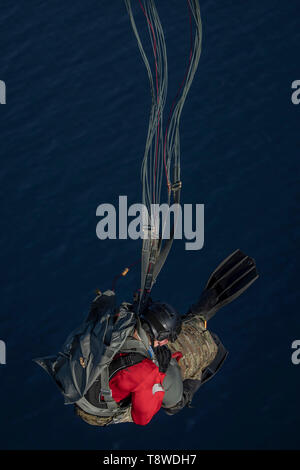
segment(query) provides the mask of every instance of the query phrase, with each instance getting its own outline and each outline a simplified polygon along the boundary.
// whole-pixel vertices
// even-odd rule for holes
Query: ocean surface
[[[211,330],[218,334],[230,353],[222,371],[199,391],[193,402],[194,407],[170,418],[161,410],[146,427],[129,424],[99,428],[90,427],[74,415],[72,407],[64,405],[62,397],[51,380],[32,360],[36,357],[56,353],[70,331],[78,325],[86,314],[97,289],[104,290],[111,287],[113,277],[139,257],[142,242],[130,240],[99,240],[96,235],[96,209],[101,202],[117,205],[119,195],[127,195],[129,204],[141,201],[140,170],[147,130],[150,102],[148,78],[133,35],[124,3],[120,0],[91,0],[66,2],[38,0],[11,2],[2,0],[0,15],[0,79],[6,82],[7,104],[0,108],[1,130],[1,230],[0,234],[1,276],[0,338],[7,346],[7,365],[0,365],[0,449],[299,449],[300,409],[299,405],[300,367],[291,363],[292,342],[300,339],[299,284],[299,139],[300,107],[291,102],[291,83],[299,79],[300,0],[278,1],[200,0],[203,25],[203,49],[198,70],[184,108],[181,121],[182,203],[205,204],[205,244],[201,251],[185,251],[184,240],[176,242],[153,291],[153,297],[167,300],[183,313],[198,297],[210,273],[224,257],[238,247],[256,259],[260,278],[243,296],[217,314],[210,324]],[[158,7],[168,47],[170,95],[174,95],[183,76],[189,49],[189,27],[186,2],[182,0],[159,0]],[[131,300],[133,291],[139,286],[139,270],[137,266],[118,285],[118,301]],[[145,22],[134,0],[138,26],[145,31]]]

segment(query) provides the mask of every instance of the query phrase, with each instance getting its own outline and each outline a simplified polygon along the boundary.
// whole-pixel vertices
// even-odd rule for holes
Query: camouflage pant
[[[202,318],[198,316],[187,316],[183,321],[181,332],[175,342],[167,344],[172,352],[180,351],[183,355],[179,362],[179,365],[181,370],[182,380],[189,379],[200,379],[202,374],[203,369],[207,367],[212,362],[216,355],[217,351],[217,346],[212,337],[209,331],[205,328],[205,324]],[[76,406],[76,413],[85,421],[92,425],[103,426],[110,424],[117,423],[132,422],[131,411],[131,407],[127,408],[114,418],[110,417],[100,417],[89,415]]]
[[[183,380],[188,379],[201,379],[202,371],[212,362],[216,355],[217,351],[217,346],[212,336],[205,326],[205,323],[200,316],[188,316],[183,322],[181,332],[177,339],[174,343],[169,343],[168,345],[172,353],[178,351],[182,352],[183,356],[179,363]]]

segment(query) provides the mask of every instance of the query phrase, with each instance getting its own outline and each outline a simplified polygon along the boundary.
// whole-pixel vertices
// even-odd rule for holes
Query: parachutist
[[[197,390],[218,372],[226,359],[228,353],[218,337],[206,328],[206,322],[211,319],[220,308],[225,306],[244,292],[258,277],[254,260],[237,249],[217,267],[210,277],[203,292],[198,300],[183,317],[169,303],[149,301],[140,316],[135,313],[132,304],[123,302],[119,308],[115,308],[115,294],[111,291],[107,291],[97,297],[93,302],[88,316],[84,323],[70,334],[59,355],[42,358],[36,360],[52,377],[64,395],[66,404],[74,404],[77,415],[89,424],[103,426],[114,423],[131,422],[145,426],[162,407],[168,415],[172,415],[190,405]]]
[[[207,323],[221,307],[225,306],[247,289],[258,277],[254,260],[238,250],[233,253],[220,264],[211,275],[198,301],[182,317],[168,302],[153,302],[150,298],[151,291],[170,251],[176,232],[176,219],[165,242],[158,231],[145,230],[149,237],[143,238],[140,288],[133,304],[124,302],[117,309],[114,290],[99,293],[92,303],[90,311],[84,322],[69,335],[65,343],[57,355],[36,359],[37,363],[49,373],[64,396],[65,404],[73,404],[77,415],[91,425],[103,426],[132,421],[139,425],[146,425],[162,407],[170,416],[190,405],[196,392],[221,369],[228,353],[218,337],[207,329]],[[197,68],[201,52],[202,31],[199,4],[198,0],[187,0],[191,43],[188,63],[185,75],[170,110],[165,131],[162,129],[163,113],[167,91],[167,58],[163,30],[154,1],[139,0],[139,4],[146,19],[154,56],[155,80],[139,36],[129,0],[125,0],[133,31],[148,73],[152,98],[148,131],[142,168],[143,194],[143,206],[150,215],[152,205],[159,205],[164,171],[168,190],[168,209],[175,205],[180,208],[180,194],[181,190],[179,122],[183,107]],[[111,222],[112,238],[116,238],[115,210],[111,205],[100,205],[97,210],[97,215],[109,215],[97,225],[97,233],[107,238],[106,226]],[[121,238],[126,238],[127,220],[121,218]],[[148,222],[141,216],[140,227],[148,226]],[[135,240],[136,236],[136,220],[133,224]],[[193,20],[196,28],[193,33]],[[119,202],[125,205],[125,200]]]

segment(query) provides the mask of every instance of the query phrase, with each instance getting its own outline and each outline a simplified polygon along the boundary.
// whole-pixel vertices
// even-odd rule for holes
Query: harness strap
[[[137,307],[137,313],[142,314],[147,305],[151,290],[164,264],[172,246],[174,238],[176,227],[178,221],[176,217],[171,231],[170,238],[166,240],[162,248],[162,238],[158,239],[151,237],[151,227],[148,228],[148,237],[143,240],[141,272],[141,287]],[[173,204],[180,204],[180,196],[182,184],[179,178],[179,171],[177,167],[174,171],[175,182],[170,189],[173,191]]]
[[[140,319],[137,316],[137,321],[136,328],[141,341],[137,340],[132,336],[127,337],[119,353],[126,354],[115,359],[111,357],[115,355],[113,348],[107,348],[105,361],[109,362],[103,369],[100,375],[93,385],[89,390],[85,396],[88,401],[94,406],[110,411],[114,414],[120,408],[120,403],[116,403],[113,398],[111,390],[109,386],[109,382],[114,375],[119,371],[126,368],[139,363],[146,358],[151,358],[153,354],[149,350],[149,341],[147,336],[141,325]],[[104,400],[100,403],[100,396],[103,396]]]
[[[112,362],[109,368],[109,380],[111,380],[117,372],[128,367],[135,365],[141,362],[145,359],[144,355],[140,353],[133,352],[125,355],[126,356],[121,356],[114,360]]]
[[[118,405],[113,398],[111,390],[109,386],[109,367],[105,366],[101,374],[101,385],[100,394],[103,396],[105,404],[106,404],[108,409],[112,411],[118,409]]]
[[[160,272],[163,266],[170,251],[174,238],[174,236],[176,228],[177,221],[176,219],[172,228],[170,239],[169,239],[165,242],[164,246],[159,254],[158,258],[155,264],[153,271],[153,285],[156,281],[156,279]],[[174,204],[179,204],[180,202],[180,195],[181,191],[182,183],[181,181],[177,181],[172,185]]]
[[[149,340],[147,335],[145,331],[142,326],[140,318],[137,315],[136,329],[138,334],[140,338],[145,351],[148,356],[148,357],[153,358],[153,351],[151,345],[149,345]],[[136,341],[136,342],[140,347],[140,342]]]
[[[112,396],[111,390],[109,386],[109,382],[117,372],[126,368],[132,366],[141,362],[147,357],[144,351],[142,352],[132,352],[128,351],[125,356],[121,356],[113,360],[108,367],[105,367],[100,376],[85,396],[89,403],[96,407],[101,409],[108,410],[114,413],[119,409],[121,403],[116,403]],[[101,403],[100,398],[102,396],[104,400]]]

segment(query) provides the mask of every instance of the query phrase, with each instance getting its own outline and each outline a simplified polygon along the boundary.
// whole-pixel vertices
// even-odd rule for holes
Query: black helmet
[[[141,318],[144,327],[146,325],[146,330],[154,340],[161,341],[168,338],[171,342],[175,341],[181,330],[181,326],[182,322],[181,318],[177,311],[171,306],[164,302],[152,302],[147,308],[143,314]]]

